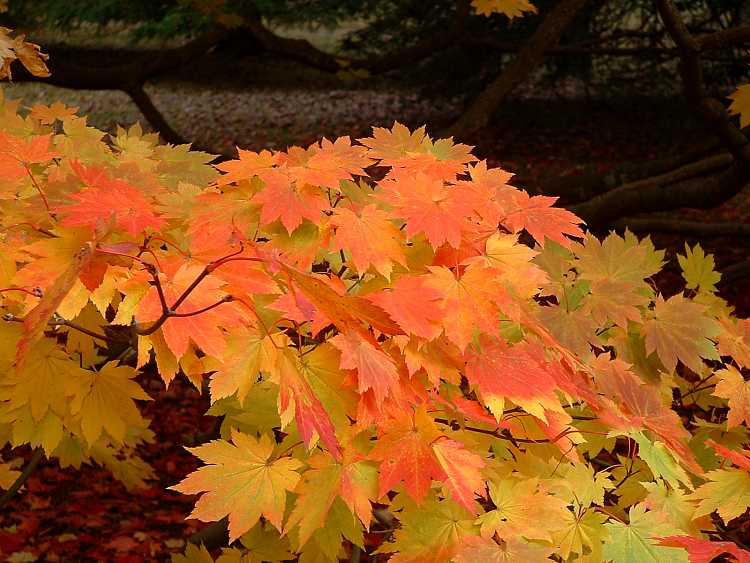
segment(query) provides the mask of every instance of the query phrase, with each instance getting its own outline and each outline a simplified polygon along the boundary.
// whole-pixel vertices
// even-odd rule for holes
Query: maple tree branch
[[[743,26],[726,29],[712,33],[695,36],[695,40],[702,50],[717,49],[723,48],[732,45],[737,44],[750,43],[750,26]]]
[[[233,295],[226,295],[216,302],[212,304],[197,310],[185,313],[170,312],[168,317],[173,317],[177,318],[195,316],[201,314],[217,307],[222,304],[230,302],[234,300]]]
[[[112,343],[119,343],[123,341],[115,339],[88,329],[65,319],[59,320],[52,320],[48,322],[48,325],[53,326],[64,326],[105,342]]]
[[[169,311],[169,307],[166,301],[166,297],[165,297],[157,269],[153,264],[149,264],[146,268],[151,275],[153,279],[157,292],[163,312]]]
[[[123,89],[130,97],[145,118],[166,142],[176,145],[188,144],[188,141],[173,129],[156,106],[155,106],[150,97],[145,91],[142,83],[135,83]],[[193,150],[205,150],[205,148],[197,146]]]
[[[42,297],[43,295],[41,288],[34,288],[31,290],[24,288],[7,287],[9,288],[1,288],[0,293],[16,291],[25,293],[31,296],[36,297]]]
[[[470,105],[454,124],[440,135],[445,136],[465,137],[488,124],[494,112],[512,90],[522,83],[543,60],[545,52],[556,45],[562,34],[585,4],[587,0],[563,0],[557,2],[521,50],[515,59]]]
[[[711,126],[727,148],[738,161],[750,167],[750,143],[745,135],[730,119],[722,104],[708,95],[705,90],[700,57],[701,51],[701,44],[692,36],[673,1],[674,0],[656,0],[656,6],[666,29],[680,52],[680,71],[682,76],[684,92],[688,100]]]
[[[52,327],[61,326],[65,326],[92,337],[109,343],[119,343],[123,341],[111,338],[105,335],[92,331],[65,319],[60,318],[58,319],[52,319],[47,322],[47,325]],[[24,322],[24,319],[17,317],[11,313],[7,313],[3,316],[3,320],[10,322]]]
[[[0,496],[0,509],[10,501],[26,482],[44,456],[44,451],[41,447],[37,447],[34,451],[32,456],[20,474],[10,487]]]
[[[553,441],[546,439],[541,439],[537,440],[524,438],[518,438],[509,434],[507,430],[500,431],[494,430],[484,429],[476,427],[466,426],[461,426],[460,428],[467,431],[489,435],[508,441],[522,443],[549,443]],[[436,423],[444,424],[453,428],[453,423],[446,419],[437,418],[433,419]]]
[[[161,293],[160,298],[163,310],[161,315],[147,328],[134,328],[134,334],[142,336],[147,336],[153,333],[157,330],[171,317],[180,317],[193,316],[214,308],[220,304],[235,300],[232,296],[228,295],[217,302],[200,310],[187,313],[176,313],[177,309],[209,274],[222,265],[232,261],[262,261],[261,259],[252,257],[238,257],[244,250],[244,246],[242,243],[239,250],[209,263],[205,265],[203,269],[177,299],[171,307],[167,306],[166,301]],[[156,272],[153,265],[142,261],[147,270]],[[154,278],[158,293],[161,287],[160,283],[156,276]]]

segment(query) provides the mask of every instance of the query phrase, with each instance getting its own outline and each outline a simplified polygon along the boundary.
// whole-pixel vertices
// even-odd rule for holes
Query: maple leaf
[[[377,197],[394,208],[390,213],[391,218],[399,218],[406,221],[406,233],[411,238],[423,232],[435,250],[446,242],[456,249],[460,246],[462,233],[473,229],[467,218],[476,208],[480,208],[482,202],[478,201],[475,193],[461,186],[449,186],[441,179],[436,179],[421,172],[414,175],[407,175],[380,184],[382,188]]]
[[[182,301],[176,312],[182,316],[175,316],[168,319],[161,328],[168,347],[178,360],[187,350],[191,340],[207,354],[220,358],[226,346],[226,340],[222,327],[228,329],[243,323],[246,317],[230,303],[225,303],[195,315],[190,315],[191,312],[200,311],[222,301],[227,295],[221,288],[225,282],[209,274],[200,281],[199,290],[193,291]],[[180,266],[172,276],[160,274],[163,293],[167,303],[171,308],[204,270],[200,265],[187,263]],[[138,319],[141,323],[158,320],[164,312],[157,288],[152,286],[140,302],[137,309]]]
[[[238,148],[238,159],[234,160],[230,160],[214,165],[217,169],[225,173],[216,180],[216,185],[221,186],[252,179],[255,176],[263,177],[266,173],[275,169],[281,161],[281,153],[272,153],[268,150],[264,150],[259,153]]]
[[[345,369],[351,369],[356,370],[359,384],[358,389],[361,394],[372,388],[376,404],[381,404],[386,397],[397,389],[399,374],[393,359],[380,349],[376,344],[364,339],[356,333],[351,332],[339,334],[329,340],[341,353],[340,368]]]
[[[227,336],[227,347],[222,359],[221,366],[211,377],[210,388],[212,403],[220,399],[236,393],[238,399],[242,404],[250,389],[257,380],[262,371],[268,372],[272,370],[276,363],[279,349],[285,345],[285,338],[282,334],[273,335],[267,334],[256,328],[239,327],[232,330]]]
[[[579,272],[581,278],[591,281],[606,280],[628,282],[637,286],[642,285],[643,280],[657,273],[664,265],[664,251],[656,251],[648,236],[640,241],[632,232],[626,230],[623,238],[612,231],[602,242],[587,232],[583,244],[573,243],[573,247],[576,256],[575,267]]]
[[[364,328],[363,321],[384,334],[394,335],[402,333],[400,327],[388,316],[386,312],[375,304],[360,296],[342,295],[332,288],[331,284],[313,276],[308,275],[289,266],[280,264],[285,273],[294,281],[295,285],[323,316],[329,321],[325,324],[332,323],[343,333],[354,332],[358,334],[366,341],[374,342],[371,333]],[[331,276],[332,280],[339,279]]]
[[[94,244],[88,243],[77,252],[68,266],[45,292],[44,296],[34,308],[25,315],[23,323],[24,335],[18,344],[16,355],[16,364],[20,369],[31,345],[41,339],[47,327],[49,319],[58,308],[77,281],[82,270],[84,270],[90,261],[93,254]]]
[[[738,467],[750,470],[750,450],[744,449],[741,451],[737,451],[731,450],[717,443],[711,439],[707,439],[704,443],[712,448],[722,457],[730,461]]]
[[[662,546],[659,542],[658,537],[678,533],[677,529],[670,523],[664,514],[646,510],[642,503],[631,507],[629,511],[629,523],[614,521],[608,522],[604,526],[609,532],[609,539],[604,546],[604,557],[615,562],[636,561],[673,562],[688,563],[687,553],[683,548],[668,547]]]
[[[633,284],[615,280],[596,280],[591,283],[591,293],[586,297],[581,310],[583,315],[590,315],[598,327],[603,326],[609,320],[624,328],[628,328],[628,321],[639,322],[642,317],[640,307],[645,308],[649,302],[648,296],[637,293]]]
[[[11,372],[4,376],[3,384],[8,388],[4,390],[3,399],[8,401],[7,407],[11,413],[14,409],[28,408],[33,421],[40,421],[49,410],[60,415],[65,414],[69,408],[69,398],[74,394],[76,381],[88,376],[88,372],[80,367],[77,361],[73,361],[57,344],[53,339],[45,338],[30,344],[28,357],[22,366],[14,369],[9,365],[3,366]],[[11,349],[15,339],[3,330],[2,336],[7,339]],[[3,358],[11,358],[12,354]]]
[[[733,365],[727,365],[726,369],[718,370],[714,375],[720,379],[712,394],[716,396],[728,399],[729,411],[727,418],[727,426],[730,428],[741,425],[743,421],[750,426],[750,382],[746,381],[738,370]]]
[[[735,544],[731,542],[714,541],[682,535],[672,535],[660,539],[659,544],[663,546],[676,547],[687,549],[690,563],[710,563],[724,554],[729,554],[733,556],[738,563],[750,563],[750,551],[744,550]]]
[[[223,250],[228,246],[248,239],[256,228],[260,217],[259,205],[251,201],[252,191],[240,188],[224,193],[207,190],[192,198],[192,207],[188,220],[188,235],[190,239],[190,246],[194,253],[206,252],[215,249]]]
[[[476,528],[471,514],[459,505],[449,500],[439,500],[432,493],[425,502],[418,506],[406,499],[401,500],[405,508],[399,515],[400,527],[394,531],[394,543],[383,543],[377,552],[396,552],[388,560],[393,563],[443,563],[450,560],[460,549],[465,539],[476,535]]]
[[[703,363],[700,358],[719,360],[715,345],[710,339],[716,336],[721,330],[716,322],[706,314],[706,306],[685,299],[682,295],[678,294],[665,301],[660,297],[656,299],[652,319],[645,321],[643,328],[647,354],[656,351],[661,361],[670,373],[674,372],[678,359],[696,373],[700,373]]]
[[[444,479],[451,494],[451,498],[471,512],[477,513],[477,505],[475,501],[475,496],[484,497],[485,483],[481,470],[486,465],[481,456],[476,453],[465,448],[462,443],[446,438],[440,438],[432,444],[433,452],[445,474]]]
[[[693,518],[706,515],[716,511],[725,523],[742,515],[750,505],[750,474],[746,469],[729,468],[709,471],[704,476],[707,481],[688,497],[691,499],[700,501]]]
[[[406,492],[419,503],[425,499],[433,478],[439,480],[446,474],[432,451],[432,443],[443,435],[424,409],[418,409],[414,415],[406,415],[391,422],[385,432],[379,436],[374,448],[369,455],[370,459],[380,461],[378,497],[382,497],[399,483],[403,481]]]
[[[750,83],[739,87],[734,93],[729,96],[732,102],[728,109],[730,114],[740,114],[740,126],[744,128],[750,125]]]
[[[338,496],[344,501],[352,513],[356,514],[365,527],[369,527],[372,511],[371,501],[376,500],[377,488],[377,466],[371,462],[354,458],[345,458],[340,464],[327,455],[316,455],[306,460],[311,467],[304,473],[303,480],[294,491],[299,495],[285,527],[286,531],[298,525],[300,545],[304,545],[311,536],[314,531],[324,526],[334,501]]]
[[[233,541],[253,527],[262,516],[281,531],[288,491],[294,490],[300,479],[300,474],[296,471],[302,464],[299,460],[288,457],[273,459],[274,442],[265,434],[258,439],[233,429],[230,442],[222,440],[214,440],[207,444],[187,449],[207,464],[187,476],[184,480],[170,488],[186,494],[204,493],[198,500],[190,517],[206,521],[214,521],[229,516],[229,541]]]
[[[382,160],[387,165],[394,159],[400,158],[408,154],[422,151],[426,135],[424,125],[411,133],[406,126],[396,121],[390,130],[380,127],[373,127],[373,137],[358,139],[360,143],[369,149],[368,154],[371,158]]]
[[[116,362],[110,361],[97,372],[87,371],[85,377],[80,378],[77,385],[76,394],[71,403],[71,413],[80,417],[83,434],[89,445],[93,445],[104,431],[117,443],[122,443],[129,428],[143,426],[143,420],[133,400],[151,400],[138,383],[132,380],[136,375],[136,369],[123,365],[118,366]]]
[[[17,137],[4,132],[0,132],[0,178],[8,180],[16,180],[29,174],[27,167],[32,164],[46,163],[60,155],[55,151],[50,149],[51,135],[35,135],[28,138]]]
[[[468,536],[463,539],[457,553],[452,560],[458,563],[475,563],[480,561],[484,563],[500,563],[518,561],[526,563],[545,563],[549,561],[549,556],[555,552],[553,548],[527,542],[520,539],[510,537],[500,541],[500,544],[492,540],[478,536]]]
[[[610,405],[592,403],[599,417],[612,427],[628,430],[634,428],[645,427],[657,434],[678,456],[683,463],[694,472],[700,474],[702,470],[686,444],[690,434],[683,426],[677,413],[664,404],[656,389],[641,380],[629,369],[630,365],[618,359],[611,360],[605,353],[590,361],[595,378],[597,389],[612,401]]]
[[[427,285],[428,276],[401,276],[391,287],[380,292],[367,295],[366,298],[382,308],[406,332],[430,340],[437,338],[443,332],[442,320],[445,315],[441,301],[442,293],[435,288]]]
[[[601,553],[605,532],[602,525],[608,517],[592,510],[583,510],[576,514],[570,511],[561,514],[560,529],[553,534],[553,544],[559,546],[558,552],[565,560],[569,560],[571,552],[582,556],[586,552],[590,553],[592,562],[602,560]]]
[[[367,205],[357,213],[344,207],[335,209],[330,221],[336,229],[333,239],[335,248],[350,251],[357,272],[362,276],[371,266],[389,280],[395,262],[406,266],[406,257],[402,245],[403,235],[390,220],[387,213],[373,205]]]
[[[678,254],[677,258],[687,284],[685,285],[689,289],[698,289],[699,291],[716,292],[715,284],[721,280],[721,274],[714,271],[714,260],[713,255],[706,255],[698,243],[692,250],[685,242],[685,256]]]
[[[718,348],[721,356],[726,355],[730,356],[742,367],[750,367],[750,319],[719,319],[719,323],[723,331],[718,336]]]
[[[278,378],[279,389],[278,404],[278,411],[281,418],[282,428],[288,424],[294,415],[297,424],[297,428],[308,449],[314,446],[318,436],[335,459],[340,459],[341,452],[330,417],[305,377],[298,354],[292,348],[285,348],[277,357],[277,363],[273,375]]]
[[[29,114],[32,119],[37,119],[41,124],[50,125],[57,121],[62,121],[75,115],[79,109],[78,107],[69,107],[58,100],[49,105],[38,104],[31,106]]]
[[[41,48],[38,45],[25,41],[25,35],[19,35],[12,39],[10,35],[13,32],[9,29],[4,27],[0,27],[0,79],[12,79],[10,64],[17,58],[32,75],[40,77],[46,77],[50,75],[49,71],[44,61],[48,59],[48,55],[41,52]]]
[[[490,496],[496,508],[480,516],[477,521],[480,525],[481,535],[488,538],[497,533],[499,537],[523,537],[530,540],[540,540],[551,541],[551,535],[562,524],[560,520],[568,510],[566,502],[554,496],[535,478],[524,480],[510,479],[494,480],[489,483]]]
[[[123,180],[109,178],[103,170],[79,165],[78,175],[88,186],[67,196],[78,203],[56,206],[53,210],[63,216],[61,224],[67,226],[87,226],[95,229],[100,224],[107,225],[111,219],[119,227],[135,237],[148,228],[158,231],[165,224],[165,219],[158,215],[151,200],[138,189]]]
[[[430,267],[430,274],[425,281],[425,286],[438,291],[441,295],[441,305],[444,312],[443,330],[447,338],[463,352],[477,331],[493,333],[497,330],[499,319],[499,311],[498,304],[505,305],[511,301],[494,280],[494,271],[476,263],[468,266],[459,278],[450,269],[443,267]]]
[[[470,384],[475,385],[478,389],[483,402],[499,421],[503,414],[504,400],[508,399],[542,420],[546,420],[545,410],[562,411],[560,401],[556,395],[557,383],[544,359],[544,352],[542,348],[529,342],[522,342],[509,347],[498,339],[483,337],[480,348],[469,350],[466,370],[466,376]]]
[[[649,440],[642,432],[631,432],[626,435],[632,438],[638,445],[638,455],[648,466],[654,476],[662,479],[676,489],[679,488],[680,483],[692,491],[693,487],[692,482],[684,470],[677,464],[672,456],[662,442]]]
[[[296,147],[290,148],[284,160],[289,169],[290,176],[295,179],[298,184],[307,184],[332,188],[338,188],[340,181],[352,179],[352,175],[365,176],[363,168],[369,166],[372,162],[370,158],[366,156],[367,150],[360,146],[352,146],[350,138],[346,136],[338,138],[333,142],[323,138],[319,144],[313,144],[306,151]]]
[[[307,219],[314,223],[318,223],[323,213],[332,207],[321,189],[312,185],[306,184],[301,185],[292,183],[292,179],[286,175],[278,173],[272,176],[267,174],[265,180],[266,184],[253,198],[252,202],[261,204],[260,223],[265,225],[279,219],[289,233],[291,233],[302,224],[303,219]]]
[[[504,14],[510,19],[524,15],[525,12],[537,13],[537,9],[527,0],[472,0],[471,4],[479,15],[489,16],[495,13]]]
[[[545,237],[558,243],[565,247],[569,247],[573,243],[564,234],[576,237],[584,237],[584,233],[577,225],[584,222],[571,212],[565,209],[551,207],[558,198],[538,195],[530,197],[524,190],[508,189],[497,192],[496,198],[505,215],[500,221],[515,231],[526,229],[529,233],[542,247],[545,243]]]

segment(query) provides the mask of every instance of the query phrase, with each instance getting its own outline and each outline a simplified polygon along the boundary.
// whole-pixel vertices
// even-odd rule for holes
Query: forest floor
[[[157,477],[146,490],[130,493],[102,469],[90,466],[60,470],[54,462],[43,462],[28,481],[25,489],[0,513],[0,552],[7,561],[113,561],[121,563],[168,560],[168,554],[183,551],[184,539],[204,524],[187,518],[195,498],[165,490],[197,467],[197,460],[181,446],[207,430],[213,421],[203,416],[209,402],[185,381],[175,381],[167,391],[155,374],[144,374],[141,383],[155,400],[144,406],[144,415],[151,418],[156,440],[142,451],[145,460],[153,465]],[[390,126],[395,119],[413,127],[426,124],[432,134],[450,122],[461,110],[457,100],[424,95],[417,90],[327,83],[313,89],[293,82],[280,86],[268,83],[214,87],[177,78],[151,84],[146,88],[171,125],[188,140],[224,152],[238,147],[256,149],[308,144],[324,136],[368,136],[371,126]],[[504,107],[493,126],[481,132],[474,141],[477,156],[518,174],[514,186],[530,189],[552,177],[579,173],[585,165],[593,165],[603,172],[622,162],[655,159],[703,144],[704,131],[680,103],[647,101],[599,102],[516,99]],[[88,115],[90,124],[112,132],[116,123],[128,126],[143,119],[125,94],[118,92],[70,91],[41,85],[19,84],[4,86],[6,97],[22,99],[25,106],[58,100],[80,108],[80,115]],[[712,211],[683,210],[668,216],[695,220],[750,222],[750,197],[746,191],[726,204]],[[682,237],[653,235],[657,248],[667,248],[668,268],[656,279],[662,292],[669,296],[680,291],[675,252],[684,252]],[[700,241],[705,250],[716,253],[717,269],[747,257],[750,240],[713,239]],[[750,316],[750,283],[746,281],[722,289],[722,296],[735,306],[739,316]]]

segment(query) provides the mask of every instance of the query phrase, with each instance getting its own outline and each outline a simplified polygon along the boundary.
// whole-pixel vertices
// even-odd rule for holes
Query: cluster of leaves
[[[750,367],[750,320],[737,320],[716,292],[713,259],[694,246],[680,258],[687,290],[665,299],[648,281],[663,266],[663,253],[629,233],[600,240],[583,232],[575,215],[508,184],[510,174],[477,161],[468,147],[396,124],[354,144],[346,137],[280,152],[239,150],[239,158],[211,167],[209,155],[162,144],[136,127],[119,131],[109,140],[62,104],[20,112],[16,102],[0,104],[0,350],[0,444],[39,446],[64,467],[98,463],[135,489],[154,473],[137,455],[137,445],[155,439],[135,402],[150,399],[137,382],[138,371],[155,365],[166,385],[180,373],[211,396],[209,415],[222,417],[221,437],[190,450],[206,464],[173,488],[184,493],[201,493],[192,516],[208,522],[228,517],[230,540],[241,540],[222,559],[332,561],[353,549],[374,547],[367,530],[383,531],[377,551],[395,562],[524,560],[707,561],[722,551],[748,561],[750,555],[727,540],[750,504],[749,387],[742,374]],[[11,460],[0,466],[0,486],[7,486],[19,475]],[[191,548],[185,558],[212,560],[206,551]]]
[[[12,78],[11,65],[14,61],[19,60],[31,74],[41,77],[46,77],[50,74],[44,61],[47,59],[47,55],[42,53],[38,45],[25,41],[25,35],[18,35],[13,37],[12,30],[0,26],[0,80],[8,79]],[[2,11],[2,4],[0,4],[0,11]]]

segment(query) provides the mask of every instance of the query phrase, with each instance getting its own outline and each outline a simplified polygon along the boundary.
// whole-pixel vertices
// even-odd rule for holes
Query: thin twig
[[[14,482],[2,496],[0,496],[0,508],[1,508],[10,501],[25,483],[33,472],[44,456],[44,452],[41,447],[37,447],[34,452],[31,458],[18,477]]]

